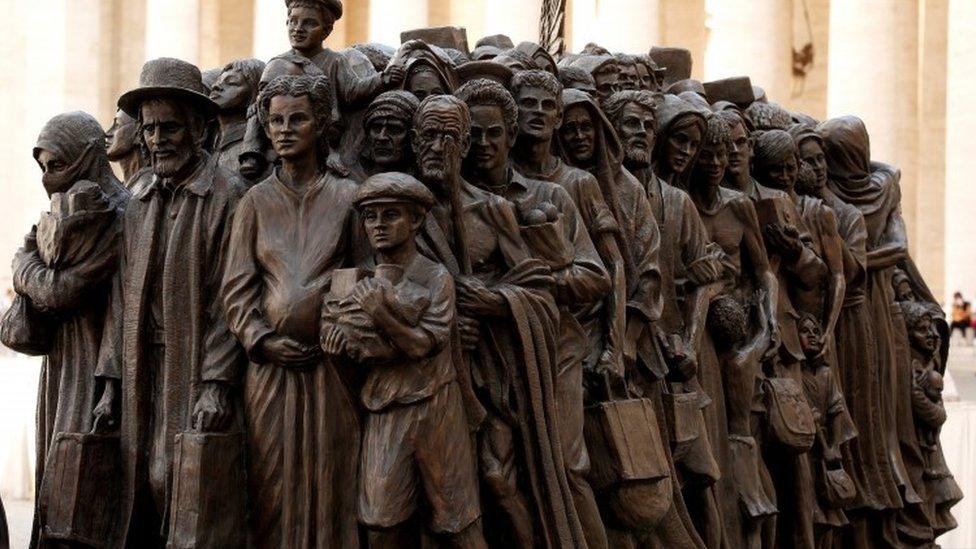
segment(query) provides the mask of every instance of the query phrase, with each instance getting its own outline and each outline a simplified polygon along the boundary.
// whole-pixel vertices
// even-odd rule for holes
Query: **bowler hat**
[[[160,98],[184,101],[196,108],[208,119],[214,118],[219,111],[218,105],[209,98],[203,83],[200,68],[190,63],[176,58],[158,58],[147,62],[143,65],[138,87],[122,95],[118,101],[118,107],[134,119],[138,117],[141,104],[146,100]]]

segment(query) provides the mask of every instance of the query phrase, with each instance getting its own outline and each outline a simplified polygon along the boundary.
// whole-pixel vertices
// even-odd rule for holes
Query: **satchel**
[[[567,238],[564,229],[564,217],[560,214],[556,220],[530,225],[524,225],[520,227],[520,232],[523,239],[529,247],[534,257],[543,261],[554,271],[558,271],[572,264],[574,257],[574,246]]]
[[[245,477],[243,452],[244,443],[242,434],[185,432],[176,435],[176,449],[172,492],[169,504],[169,532],[167,548],[172,549],[245,547],[246,541]]]
[[[7,347],[17,352],[34,356],[44,355],[50,352],[53,346],[53,331],[52,320],[46,317],[36,310],[27,297],[17,293],[11,305],[0,320],[0,341]]]
[[[829,508],[836,509],[842,509],[853,501],[857,494],[857,489],[853,481],[843,468],[835,469],[828,469],[826,462],[821,462],[821,466],[818,481],[818,489],[820,495],[827,504]]]
[[[762,382],[768,414],[770,436],[787,450],[796,454],[801,454],[809,451],[812,447],[816,433],[816,429],[811,410],[800,387],[792,378],[768,378]]]
[[[671,439],[675,446],[691,443],[700,437],[700,395],[696,393],[663,393],[662,398],[664,411],[667,423],[670,431]]]
[[[107,545],[114,530],[119,512],[118,505],[119,482],[121,477],[119,437],[115,435],[68,433],[57,433],[48,458],[39,497],[41,536],[42,541],[70,542],[93,547],[101,547]]]
[[[626,481],[663,479],[670,475],[670,469],[664,449],[653,404],[649,399],[627,399],[601,402],[585,408],[584,437],[591,462],[590,481],[593,489],[600,489]]]

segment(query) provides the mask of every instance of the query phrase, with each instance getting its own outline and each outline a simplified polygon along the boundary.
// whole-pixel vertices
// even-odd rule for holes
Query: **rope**
[[[540,45],[552,55],[557,58],[563,53],[565,45],[564,40],[564,27],[566,4],[566,0],[543,0],[542,11],[540,21]]]

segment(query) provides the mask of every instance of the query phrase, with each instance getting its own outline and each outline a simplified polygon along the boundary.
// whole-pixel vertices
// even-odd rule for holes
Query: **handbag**
[[[61,433],[56,435],[48,458],[39,496],[39,505],[41,528],[41,539],[45,541],[78,543],[93,547],[101,547],[107,545],[116,525],[118,514],[118,494],[121,475],[119,436],[82,433]]]
[[[835,469],[828,468],[827,463],[822,461],[818,481],[820,495],[831,509],[842,509],[853,501],[857,494],[857,489],[853,481],[843,468]]]
[[[584,436],[591,463],[590,482],[594,489],[600,489],[626,481],[645,480],[658,480],[670,476],[670,471],[653,405],[649,399],[614,399],[611,393],[609,381],[604,375],[609,400],[585,407]]]
[[[816,429],[811,410],[799,385],[792,378],[766,378],[762,383],[768,414],[768,421],[771,438],[793,454],[800,454],[807,452],[812,448],[816,433]]]
[[[244,442],[241,433],[206,433],[190,431],[177,434],[173,485],[169,505],[169,532],[167,548],[172,549],[246,547],[246,510],[245,505]]]
[[[675,446],[691,443],[699,438],[700,428],[700,395],[696,393],[663,393],[662,399],[665,416],[671,435],[671,439]]]
[[[53,328],[50,320],[36,310],[27,297],[20,294],[16,294],[11,305],[0,319],[0,341],[7,347],[17,352],[34,356],[44,355],[50,352],[53,346]]]

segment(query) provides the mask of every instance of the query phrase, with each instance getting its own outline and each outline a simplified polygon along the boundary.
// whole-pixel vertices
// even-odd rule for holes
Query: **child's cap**
[[[379,203],[407,203],[419,206],[425,211],[430,209],[435,201],[434,196],[428,188],[415,178],[405,173],[393,172],[387,172],[374,175],[370,177],[359,187],[354,200],[354,204],[359,210],[367,205]]]

